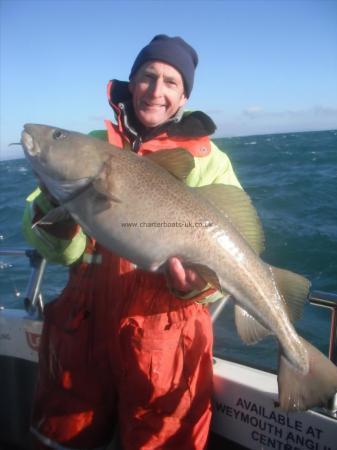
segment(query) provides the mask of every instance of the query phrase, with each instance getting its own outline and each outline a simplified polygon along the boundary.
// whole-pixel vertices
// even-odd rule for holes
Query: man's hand
[[[207,284],[205,280],[198,275],[193,269],[184,267],[181,261],[178,257],[171,257],[168,261],[167,279],[169,287],[172,289],[179,291],[183,293],[187,293],[194,290],[201,291],[205,288]]]

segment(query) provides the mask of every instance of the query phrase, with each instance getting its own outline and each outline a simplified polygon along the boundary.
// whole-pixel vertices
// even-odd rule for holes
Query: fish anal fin
[[[254,344],[258,342],[266,336],[271,334],[270,330],[269,330],[262,325],[250,314],[243,308],[236,304],[235,305],[234,312],[235,316],[235,320],[237,331],[242,341],[247,344]]]
[[[185,180],[191,171],[194,167],[194,158],[191,153],[186,150],[182,148],[175,148],[173,149],[162,150],[146,154],[145,158],[155,163],[165,169],[177,178],[181,180]]]
[[[218,184],[208,185],[194,188],[222,214],[228,217],[232,224],[254,250],[257,254],[261,254],[264,249],[264,234],[260,220],[256,211],[247,193],[238,187],[230,185]]]
[[[329,359],[313,346],[302,338],[300,338],[302,343],[307,351],[309,363],[309,370],[303,374],[292,366],[285,356],[281,354],[279,360],[279,370],[278,379],[280,408],[286,411],[293,411],[306,410],[315,406],[325,405],[330,398],[337,392],[337,368]]]
[[[287,270],[270,266],[275,282],[279,291],[282,295],[285,301],[290,318],[293,321],[300,319],[304,305],[308,295],[310,287],[310,281],[303,276]]]

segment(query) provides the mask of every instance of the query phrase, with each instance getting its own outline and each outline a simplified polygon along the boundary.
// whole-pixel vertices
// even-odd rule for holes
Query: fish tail
[[[281,409],[288,411],[293,411],[306,410],[312,407],[325,405],[330,398],[337,392],[337,367],[323,354],[309,343],[302,338],[299,338],[307,353],[309,362],[309,369],[303,374],[291,364],[284,354],[280,354],[278,379],[279,395],[279,401]]]

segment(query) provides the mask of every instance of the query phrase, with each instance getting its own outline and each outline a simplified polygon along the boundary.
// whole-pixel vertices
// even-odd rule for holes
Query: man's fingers
[[[186,273],[186,282],[193,286],[193,289],[197,290],[201,290],[204,289],[207,283],[206,282],[203,278],[201,278],[197,272],[192,269],[188,268],[185,273]]]
[[[200,277],[196,271],[191,268],[187,268],[185,269],[182,263],[178,257],[171,257],[168,261],[168,281],[171,287],[177,290],[184,292],[195,290],[200,290],[204,289],[207,283],[204,279]]]
[[[173,257],[168,260],[169,277],[169,281],[172,287],[175,289],[184,291],[190,289],[190,287],[186,288],[186,273],[184,268],[180,260],[176,257]]]

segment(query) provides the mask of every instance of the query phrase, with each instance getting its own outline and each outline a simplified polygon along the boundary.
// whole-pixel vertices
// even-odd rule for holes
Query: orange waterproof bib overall
[[[32,420],[32,431],[36,448],[87,449],[104,447],[111,439],[117,424],[124,450],[159,449],[198,450],[205,449],[211,416],[210,399],[212,387],[212,326],[207,308],[191,300],[180,300],[168,291],[164,275],[143,272],[89,239],[83,261],[71,267],[69,282],[60,297],[45,307],[45,320],[40,349],[39,373]],[[109,142],[114,143],[118,137],[118,130],[114,127],[109,132]]]

